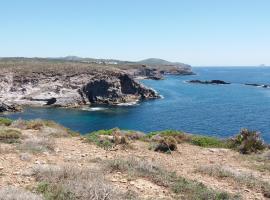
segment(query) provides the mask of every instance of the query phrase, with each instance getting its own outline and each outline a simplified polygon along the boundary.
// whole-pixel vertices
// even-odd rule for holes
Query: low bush
[[[144,138],[145,136],[146,135],[142,132],[129,130],[126,131],[125,130],[121,131],[123,135],[124,135],[130,140],[140,140]]]
[[[97,144],[96,145],[105,149],[109,149],[113,147],[114,146],[113,142],[113,138],[112,134],[114,130],[115,129],[110,129],[108,130],[103,130],[95,131],[90,133],[85,136],[86,140],[87,141],[93,143]],[[108,136],[110,137],[107,137]]]
[[[105,130],[101,130],[93,132],[85,136],[86,140],[86,141],[94,143],[99,146],[107,150],[113,148],[111,147],[115,147],[117,145],[121,145],[122,147],[129,146],[129,140],[127,136],[119,129],[118,128],[114,128],[114,129]]]
[[[159,131],[151,132],[144,137],[150,139],[154,140],[158,139],[162,137],[168,137],[170,136],[176,139],[177,143],[187,142],[190,141],[190,135],[189,135],[185,133],[180,131],[170,130],[166,130],[162,131]]]
[[[18,142],[22,135],[20,131],[13,129],[0,129],[0,142],[7,143],[14,143]]]
[[[155,151],[164,152],[168,152],[175,151],[177,148],[177,143],[176,139],[172,136],[167,136],[163,137],[159,140],[154,149]]]
[[[230,147],[235,149],[239,151],[240,153],[245,154],[256,153],[260,152],[266,148],[266,146],[264,142],[260,136],[260,133],[256,131],[252,131],[247,129],[242,129],[238,135],[233,138],[229,140],[229,143]]]
[[[11,125],[13,121],[11,119],[5,118],[0,117],[0,127],[1,125],[6,126],[10,126]]]

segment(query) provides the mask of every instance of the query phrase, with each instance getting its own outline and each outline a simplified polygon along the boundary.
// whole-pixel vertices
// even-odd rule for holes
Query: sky
[[[152,57],[187,63],[196,66],[247,66],[265,64],[270,66],[270,0],[264,0],[41,0],[0,0],[0,57],[56,57],[72,55],[84,57],[103,58],[109,58],[134,61]]]

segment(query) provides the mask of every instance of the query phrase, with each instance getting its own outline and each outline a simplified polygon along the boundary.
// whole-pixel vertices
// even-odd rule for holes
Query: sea
[[[142,131],[146,133],[161,130],[180,130],[189,133],[213,136],[224,138],[231,137],[235,135],[243,128],[259,131],[266,142],[270,142],[270,88],[257,87],[244,85],[245,83],[270,84],[270,67],[192,67],[196,75],[186,76],[178,76],[170,75],[166,76],[164,80],[140,80],[143,84],[156,90],[163,97],[159,99],[139,102],[129,105],[124,104],[120,106],[106,106],[84,107],[80,109],[54,108],[36,108],[26,107],[23,113],[14,113],[8,114],[8,117],[15,119],[44,119],[53,120],[63,125],[83,134],[102,129],[108,129],[116,127],[123,129],[128,129]],[[186,82],[193,79],[206,80],[211,80],[216,79],[233,83],[228,85],[215,85],[193,84]]]

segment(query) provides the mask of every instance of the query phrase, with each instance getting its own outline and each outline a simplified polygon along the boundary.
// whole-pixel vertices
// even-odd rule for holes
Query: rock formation
[[[104,71],[94,71],[76,74],[54,73],[33,73],[27,76],[19,75],[13,72],[8,72],[0,75],[0,100],[8,104],[31,105],[43,106],[44,105],[67,107],[75,107],[87,104],[104,104],[115,105],[121,103],[127,103],[141,100],[158,98],[159,96],[154,90],[147,88],[134,80],[124,72],[118,71],[117,72],[102,70]],[[12,109],[3,107],[0,110],[7,111]]]
[[[0,102],[0,113],[3,112],[18,112],[22,110],[22,108],[18,105],[13,104],[9,105],[2,102]]]
[[[204,84],[229,84],[231,83],[227,82],[220,80],[213,80],[209,81],[195,80],[191,80],[187,82],[189,82],[189,83]]]

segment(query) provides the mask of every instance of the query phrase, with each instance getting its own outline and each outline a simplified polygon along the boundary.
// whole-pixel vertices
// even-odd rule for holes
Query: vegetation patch
[[[41,183],[37,186],[37,191],[42,194],[46,200],[86,200],[93,199],[100,200],[102,199],[107,200],[114,199],[116,200],[125,199],[122,193],[118,192],[115,188],[106,181],[103,174],[99,172],[86,168],[80,168],[73,166],[61,166],[48,165],[44,166],[39,166],[35,168],[35,174],[36,180]]]
[[[201,136],[195,135],[191,137],[191,141],[190,142],[191,144],[203,147],[212,148],[227,148],[228,146],[227,141],[225,140],[221,140],[217,138],[213,137],[205,136]]]
[[[129,137],[130,138],[134,138],[138,137],[137,135],[133,135],[131,132],[123,131],[117,128],[115,128],[113,129],[105,130],[101,130],[93,132],[85,136],[86,140],[86,141],[94,143],[99,146],[107,150],[117,146],[118,145],[119,145],[124,148],[128,147],[131,148],[130,141]],[[128,132],[128,136],[127,134]]]
[[[14,143],[19,142],[19,138],[20,139],[22,135],[20,131],[14,129],[10,129],[5,128],[1,129],[0,130],[0,142],[7,143]]]
[[[174,139],[178,142],[177,143],[187,142],[190,141],[191,136],[185,133],[180,131],[170,130],[166,130],[162,131],[159,131],[151,132],[144,137],[149,140],[149,139],[154,140],[159,140],[159,138],[164,137],[171,137],[176,138]]]
[[[18,145],[18,149],[24,152],[34,153],[49,152],[53,152],[55,147],[55,144],[53,139],[52,138],[42,137],[30,137],[32,138],[27,138],[23,140],[21,144]]]
[[[5,187],[1,187],[0,190],[0,200],[43,200],[43,198],[39,195],[33,193],[24,189],[15,187],[13,186],[7,186]]]
[[[12,124],[13,120],[6,118],[4,118],[0,117],[0,126],[10,126]]]
[[[248,187],[251,188],[260,190],[265,197],[270,197],[270,183],[267,182],[263,180],[260,180],[250,173],[246,173],[235,171],[232,170],[234,169],[225,168],[221,166],[203,166],[199,168],[198,167],[197,172],[198,172],[209,175],[214,177],[223,178],[230,178],[239,183],[243,184]]]
[[[111,172],[115,171],[116,172],[120,171],[124,173],[128,173],[130,175],[134,177],[141,177],[147,179],[156,184],[160,186],[166,187],[173,191],[176,196],[176,199],[215,199],[219,200],[224,199],[234,199],[236,198],[227,193],[207,188],[204,184],[194,181],[188,180],[182,177],[177,176],[176,174],[162,169],[153,163],[149,161],[145,160],[141,160],[133,158],[130,158],[126,160],[120,159],[114,159],[116,160],[107,161],[107,169]]]
[[[38,130],[40,131],[39,133],[44,135],[47,136],[60,137],[77,136],[80,134],[76,132],[75,132],[70,129],[63,126],[59,124],[54,122],[55,121],[36,119],[38,120],[31,120],[27,121],[19,119],[20,120],[13,121],[11,125],[12,127],[17,128],[24,130],[30,129],[34,130]]]

